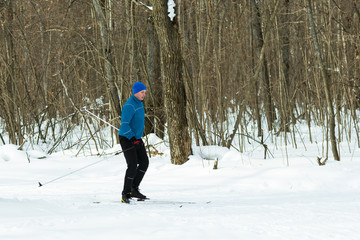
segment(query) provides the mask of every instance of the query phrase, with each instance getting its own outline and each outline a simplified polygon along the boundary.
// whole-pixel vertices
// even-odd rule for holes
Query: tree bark
[[[171,160],[173,164],[184,164],[188,159],[188,155],[191,154],[191,141],[188,130],[188,125],[186,115],[186,100],[184,83],[183,78],[181,51],[180,41],[177,23],[171,21],[168,15],[168,11],[167,0],[153,0],[153,17],[161,49],[160,55],[161,59],[161,67],[166,117],[167,123],[170,146]]]

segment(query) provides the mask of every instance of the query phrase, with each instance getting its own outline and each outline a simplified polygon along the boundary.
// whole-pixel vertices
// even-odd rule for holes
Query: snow
[[[341,161],[328,160],[325,166],[317,166],[316,158],[322,150],[322,143],[305,143],[306,147],[285,146],[279,142],[267,143],[273,156],[265,160],[263,148],[255,143],[248,145],[243,153],[214,146],[204,147],[194,147],[194,153],[185,165],[177,166],[170,163],[169,148],[167,143],[153,135],[146,136],[148,144],[154,146],[162,155],[151,156],[148,171],[141,186],[141,191],[152,199],[147,202],[134,202],[129,205],[120,202],[121,191],[126,164],[122,154],[116,155],[112,154],[120,150],[119,145],[105,151],[110,154],[103,156],[90,156],[90,153],[75,157],[71,151],[61,151],[48,155],[38,148],[18,150],[19,146],[11,145],[0,146],[0,239],[14,239],[29,240],[56,239],[77,240],[82,238],[114,240],[121,239],[245,239],[257,240],[282,239],[302,240],[319,239],[349,240],[358,239],[360,235],[360,154],[355,141],[341,144]],[[213,170],[214,158],[219,158],[218,170]],[[83,169],[67,176],[60,177],[79,169]],[[38,182],[43,183],[42,187],[38,187]]]
[[[168,9],[168,15],[171,21],[173,21],[174,17],[176,16],[175,11],[175,9],[174,9],[176,5],[174,1],[175,0],[169,0],[167,1]],[[152,11],[153,9],[153,7],[151,6],[149,6],[140,1],[139,3],[147,8]]]
[[[174,1],[175,0],[168,0],[168,15],[171,21],[173,21],[174,17],[176,16],[175,11],[175,9],[174,9],[176,5]]]

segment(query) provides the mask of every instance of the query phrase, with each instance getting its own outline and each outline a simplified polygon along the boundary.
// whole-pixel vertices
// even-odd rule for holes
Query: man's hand
[[[134,137],[133,137],[129,140],[135,145],[140,143],[142,142]]]

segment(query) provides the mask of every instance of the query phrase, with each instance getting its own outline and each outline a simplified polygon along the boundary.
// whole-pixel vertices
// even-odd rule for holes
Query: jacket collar
[[[141,99],[140,101],[134,94],[131,96],[136,103],[142,103]]]

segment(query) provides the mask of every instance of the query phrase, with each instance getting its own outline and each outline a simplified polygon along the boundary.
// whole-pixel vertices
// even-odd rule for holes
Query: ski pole
[[[89,114],[99,120],[112,127],[116,130],[118,131],[119,129],[114,126],[108,122],[97,116],[93,113],[88,110],[87,109],[85,105],[82,109]]]
[[[65,177],[73,174],[89,167],[99,163],[103,161],[110,159],[108,158],[104,158],[106,159],[102,159],[96,162],[90,164],[78,169],[61,176],[44,183],[38,182],[39,186],[40,187],[41,187],[48,184],[56,181]],[[124,151],[120,151],[116,153],[115,153],[114,157],[115,156],[123,152]]]

